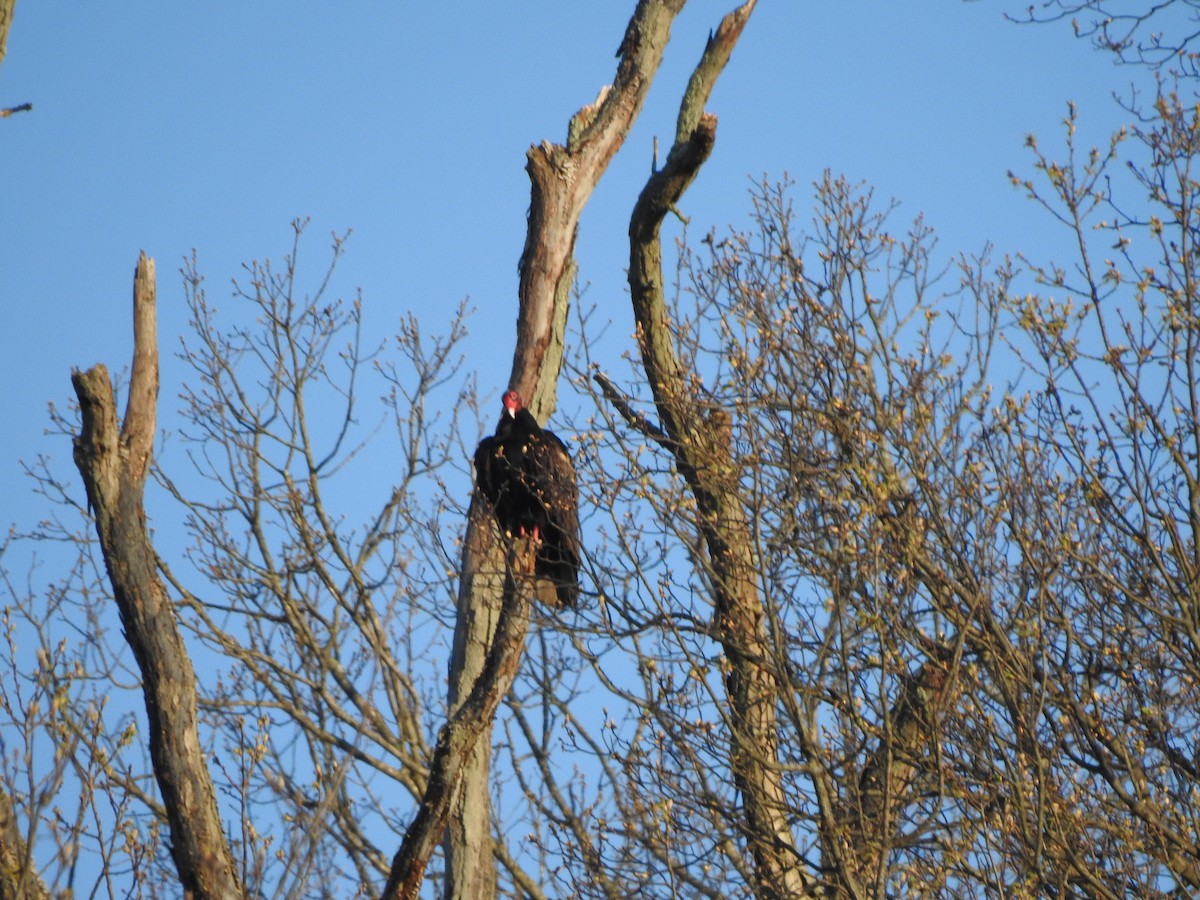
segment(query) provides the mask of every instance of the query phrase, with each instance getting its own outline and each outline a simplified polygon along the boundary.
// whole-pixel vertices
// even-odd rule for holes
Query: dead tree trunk
[[[195,676],[174,612],[158,574],[157,559],[147,532],[142,498],[155,437],[158,384],[154,263],[142,253],[137,266],[134,290],[134,355],[125,419],[118,430],[115,394],[104,364],[71,375],[81,409],[82,427],[74,448],[75,463],[82,475],[124,631],[141,673],[148,720],[151,759],[169,821],[171,853],[186,897],[229,898],[243,896],[218,812],[214,791],[198,735]]]
[[[485,559],[494,559],[498,549],[497,530],[490,520],[491,515],[485,504],[476,500],[471,503],[461,571],[458,612],[450,663],[448,705],[452,716],[466,700],[482,671],[490,647],[494,646],[497,623],[501,611],[503,594],[504,574],[497,566],[485,564]],[[489,799],[490,743],[490,723],[485,723],[483,734],[469,754],[461,771],[459,788],[450,798],[451,808],[445,839],[446,869],[445,897],[493,897],[496,892]]]
[[[732,729],[731,770],[743,802],[745,835],[754,863],[754,890],[759,897],[797,897],[810,892],[811,884],[791,832],[778,755],[776,711],[780,691],[765,625],[765,608],[757,589],[756,565],[732,456],[730,416],[692,388],[697,374],[684,369],[674,350],[674,332],[663,289],[660,228],[667,213],[673,209],[712,151],[717,120],[703,108],[757,0],[750,0],[726,17],[701,57],[681,104],[674,144],[662,169],[652,175],[637,201],[630,223],[631,256],[629,278],[643,361],[665,434],[662,443],[673,455],[696,500],[714,583],[716,628],[728,666],[725,681]]]
[[[580,216],[603,172],[631,129],[663,56],[672,23],[686,0],[640,0],[618,51],[619,63],[613,85],[604,87],[595,101],[577,112],[570,121],[565,145],[544,141],[526,153],[531,192],[526,241],[519,265],[517,338],[509,387],[519,392],[534,415],[543,422],[554,409],[574,265],[573,253]],[[476,899],[495,895],[495,881],[488,810],[492,708],[471,703],[475,714],[486,713],[486,720],[456,732],[459,740],[471,740],[470,746],[435,757],[426,799],[394,862],[387,897],[406,880],[422,877],[435,840],[446,831],[447,897]],[[449,693],[452,720],[460,721],[464,700],[474,694],[493,645],[493,631],[506,613],[501,586],[510,563],[494,526],[476,498],[468,518]],[[489,665],[487,672],[507,673],[508,683],[490,687],[503,695],[516,672],[516,665]],[[426,811],[432,794],[444,790],[448,802],[436,815]],[[414,856],[406,846],[411,843],[424,849]],[[439,766],[454,766],[455,772],[443,771]],[[522,560],[517,566],[531,566],[531,560]]]

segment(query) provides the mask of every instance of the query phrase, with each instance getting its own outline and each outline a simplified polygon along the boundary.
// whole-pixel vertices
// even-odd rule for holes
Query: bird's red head
[[[515,417],[518,411],[522,408],[523,404],[520,396],[516,391],[510,390],[504,394],[502,399],[505,410],[510,416]]]

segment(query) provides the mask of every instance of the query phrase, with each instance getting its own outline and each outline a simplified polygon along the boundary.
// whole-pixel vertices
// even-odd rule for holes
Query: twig
[[[671,440],[668,434],[657,425],[649,420],[645,415],[632,409],[625,396],[606,375],[597,371],[593,376],[594,381],[599,385],[606,399],[611,402],[624,419],[633,427],[642,434],[669,448]]]

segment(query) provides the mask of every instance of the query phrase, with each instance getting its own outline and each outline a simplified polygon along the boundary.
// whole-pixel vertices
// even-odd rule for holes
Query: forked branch
[[[685,368],[675,351],[675,331],[665,298],[662,268],[661,226],[711,153],[716,133],[716,118],[702,109],[754,7],[756,0],[750,0],[728,15],[711,38],[685,92],[677,122],[675,141],[662,168],[651,175],[635,206],[629,228],[631,247],[629,279],[643,364],[676,465],[696,499],[713,574],[715,624],[726,658],[726,683],[733,743],[729,762],[743,802],[747,842],[755,864],[753,877],[757,896],[799,897],[812,888],[793,839],[778,754],[776,708],[781,687],[769,662],[773,657],[764,625],[765,608],[756,586],[756,562],[734,467],[730,415],[697,392],[698,374]]]
[[[158,573],[157,558],[146,529],[143,494],[155,434],[158,381],[158,355],[155,328],[154,262],[142,253],[137,266],[134,291],[134,359],[125,420],[118,431],[115,392],[104,364],[71,375],[81,410],[82,428],[74,443],[74,459],[83,478],[122,625],[140,671],[148,719],[151,758],[169,822],[171,851],[181,885],[189,898],[226,898],[243,896],[218,811],[213,786],[198,735],[195,675],[174,612]]]

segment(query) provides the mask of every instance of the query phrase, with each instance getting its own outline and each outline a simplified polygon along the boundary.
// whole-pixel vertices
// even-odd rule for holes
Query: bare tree
[[[487,822],[487,793],[461,788],[459,774],[480,741],[521,657],[529,546],[501,548],[489,523],[473,511],[466,543],[462,651],[483,646],[486,655],[459,653],[452,674],[452,715],[431,758],[426,759],[420,702],[405,665],[397,664],[387,640],[390,617],[376,617],[369,598],[396,571],[395,524],[408,498],[400,488],[350,541],[322,495],[322,485],[358,451],[347,446],[359,367],[367,359],[355,340],[342,357],[346,371],[338,378],[325,363],[333,336],[357,323],[357,314],[314,298],[299,304],[294,280],[297,245],[281,270],[255,265],[240,296],[262,311],[265,332],[219,328],[194,267],[186,273],[198,344],[184,351],[199,380],[184,392],[198,472],[217,489],[213,500],[184,496],[165,475],[162,483],[183,504],[185,526],[193,536],[192,562],[227,600],[199,596],[129,530],[98,521],[103,555],[124,617],[151,610],[150,621],[174,631],[175,613],[164,606],[162,584],[144,564],[132,583],[119,581],[126,554],[156,563],[179,598],[186,626],[232,664],[211,693],[202,691],[202,707],[237,755],[239,772],[223,771],[226,788],[241,799],[241,871],[255,890],[267,877],[271,843],[248,814],[251,799],[266,796],[292,821],[307,824],[274,853],[276,871],[298,884],[315,876],[320,835],[332,822],[362,884],[381,860],[363,829],[364,811],[350,796],[348,781],[365,787],[353,764],[382,771],[424,799],[394,862],[385,892],[415,892],[457,792],[459,807],[450,841],[450,891],[467,897],[489,888],[492,848],[469,823]],[[579,213],[641,106],[682,2],[645,1],[638,6],[627,30],[615,83],[572,119],[565,147],[545,143],[529,153],[533,193],[529,238],[522,258],[521,307],[513,382],[542,414],[552,410]],[[128,628],[150,714],[152,767],[160,784],[178,876],[190,892],[232,894],[236,889],[200,873],[187,835],[217,821],[216,807],[205,805],[207,768],[195,737],[173,740],[192,756],[168,754],[157,739],[168,730],[156,717],[163,710],[184,716],[179,728],[194,734],[194,710],[158,699],[159,682],[171,674],[184,686],[165,690],[195,696],[179,637],[146,638]],[[138,435],[134,489],[111,486],[96,468],[106,449],[98,423],[115,425],[117,416],[100,414],[99,386],[77,378],[85,419],[78,460],[98,512],[121,502],[135,523],[144,521],[140,491],[149,465],[154,400],[139,362],[122,434]],[[315,775],[316,795],[298,786],[296,770],[272,754],[275,738],[270,710],[285,710],[310,751],[302,767]],[[342,425],[323,449],[309,424],[313,395],[331,391],[345,401]],[[418,392],[440,377],[444,356],[416,359]],[[233,878],[229,846],[222,840],[195,840],[217,853],[213,864]],[[137,360],[157,351],[139,312]],[[122,601],[134,586],[155,591],[154,602]],[[177,644],[167,658],[141,645],[169,640]],[[413,457],[420,457],[426,432],[414,425]],[[172,779],[191,775],[201,781],[177,791]],[[467,782],[487,788],[486,765]],[[405,347],[420,348],[415,330],[401,338]],[[426,473],[411,456],[408,476]],[[369,665],[349,662],[365,650]]]
[[[628,789],[596,818],[623,823],[607,837],[664,892],[683,884],[727,895],[755,882],[739,852],[754,853],[747,789],[712,777],[746,764],[747,739],[729,686],[737,672],[722,619],[724,560],[710,550],[713,523],[734,522],[751,551],[764,631],[751,658],[775,685],[777,756],[761,744],[748,761],[778,775],[795,852],[813,889],[847,897],[916,890],[935,895],[1169,896],[1193,891],[1198,847],[1186,836],[1195,771],[1183,737],[1195,726],[1190,627],[1194,606],[1195,362],[1190,160],[1195,159],[1195,111],[1166,96],[1136,130],[1125,204],[1114,195],[1121,134],[1109,148],[1036,159],[1044,182],[1020,181],[1073,232],[1082,255],[1073,265],[1027,264],[1047,293],[1018,293],[1015,266],[965,258],[951,270],[934,267],[932,235],[921,223],[897,232],[867,193],[830,177],[819,183],[811,227],[797,226],[786,187],[761,186],[750,232],[704,237],[708,259],[683,252],[666,353],[684,363],[670,383],[708,411],[704,426],[677,437],[656,393],[657,421],[605,376],[599,385],[620,418],[600,424],[595,439],[619,452],[621,462],[596,479],[622,541],[608,635],[637,658],[640,683],[610,686],[635,711],[593,743],[625,764],[608,776]],[[745,511],[714,517],[683,463],[671,474],[639,437],[676,459],[686,441],[718,440],[732,448],[718,467]],[[690,570],[655,548],[673,544],[690,548]],[[622,501],[657,514],[633,521]]]
[[[545,420],[563,366],[586,403],[565,411],[576,441],[588,531],[586,568],[597,593],[574,611],[539,605],[529,539],[503,539],[468,487],[467,463],[483,417],[460,361],[465,310],[435,339],[409,317],[386,347],[363,336],[359,302],[334,299],[340,236],[314,289],[299,285],[303,223],[281,263],[251,263],[235,286],[236,310],[217,314],[193,259],[183,271],[192,324],[179,354],[188,367],[181,433],[154,448],[156,378],[148,260],[140,264],[127,412],[118,427],[114,386],[101,367],[75,376],[81,415],[55,418],[76,443],[88,504],[39,461],[30,471],[56,511],[22,539],[76,553],[44,592],[3,570],[8,664],[0,680],[5,794],[0,799],[0,897],[48,896],[58,892],[323,895],[444,893],[455,896],[586,897],[1180,896],[1200,891],[1196,752],[1200,416],[1194,163],[1200,126],[1194,107],[1168,92],[1104,149],[1077,148],[1073,109],[1061,160],[1031,140],[1036,175],[1013,180],[1067,228],[1080,253],[1068,262],[941,257],[932,230],[830,172],[815,182],[811,215],[796,213],[794,184],[763,181],[752,190],[749,225],[692,239],[681,209],[717,138],[707,99],[755,5],[743,3],[713,33],[681,102],[671,149],[631,208],[629,282],[635,331],[625,363],[595,341],[597,310],[567,318],[579,213],[637,113],[681,4],[642,0],[627,27],[614,84],[572,118],[566,142],[530,149],[531,225],[521,264],[517,350],[510,382]],[[381,471],[372,431],[387,425],[389,485],[367,499],[339,489],[356,466]],[[386,399],[375,417],[362,399],[379,386]]]
[[[1196,109],[1174,94],[1160,93],[1150,118],[1117,134],[1107,148],[1076,148],[1076,110],[1068,116],[1065,164],[1034,149],[1040,180],[1021,180],[1024,187],[1070,229],[1081,251],[1071,266],[1030,262],[1046,296],[1008,298],[1015,345],[1041,382],[996,435],[1013,478],[1028,499],[1025,552],[1039,566],[1040,618],[1045,633],[1043,707],[1055,728],[1037,728],[1042,769],[1051,783],[1078,785],[1075,801],[1089,810],[1085,818],[1073,811],[1074,828],[1087,828],[1080,843],[1062,848],[1060,864],[1077,882],[1114,895],[1131,889],[1148,896],[1200,890],[1200,852],[1188,823],[1195,814],[1195,758],[1187,738],[1196,722],[1198,499],[1198,324],[1194,250],[1200,226],[1193,208],[1195,186],[1189,171],[1200,149]],[[1129,163],[1117,175],[1123,149]]]
[[[1141,3],[1115,2],[1111,0],[1043,0],[1039,3],[1027,5],[1020,15],[1012,15],[1017,22],[1042,23],[1069,20],[1076,36],[1089,40],[1096,49],[1113,54],[1120,62],[1144,65],[1156,70],[1166,70],[1192,77],[1200,73],[1197,67],[1200,56],[1194,48],[1200,36],[1200,12],[1193,0],[1164,0]]]

